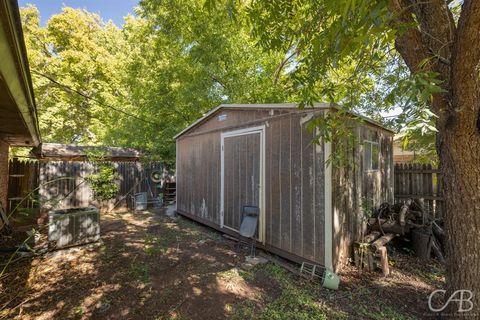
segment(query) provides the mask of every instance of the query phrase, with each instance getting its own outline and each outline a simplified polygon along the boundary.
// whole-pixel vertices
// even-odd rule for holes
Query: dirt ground
[[[352,267],[340,274],[342,280],[339,291],[323,289],[319,284],[305,281],[270,263],[259,265],[247,271],[242,266],[247,252],[235,248],[235,243],[222,237],[219,233],[185,219],[172,220],[160,213],[137,213],[102,215],[102,243],[49,253],[40,257],[15,259],[0,279],[0,318],[5,319],[257,319],[410,319],[432,317],[427,308],[427,295],[444,284],[443,270],[433,261],[426,264],[405,253],[391,252],[392,275],[386,279],[379,273],[360,273]],[[5,253],[0,256],[2,269],[10,255]]]

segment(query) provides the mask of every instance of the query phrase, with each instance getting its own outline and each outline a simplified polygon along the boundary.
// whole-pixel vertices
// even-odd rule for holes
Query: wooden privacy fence
[[[71,161],[31,161],[23,162],[13,158],[10,163],[9,199],[15,199],[8,204],[11,211],[20,199],[24,199],[30,192],[32,196],[22,201],[21,207],[40,207],[44,209],[61,209],[73,207],[97,206],[102,205],[103,209],[115,210],[124,209],[129,206],[130,196],[138,192],[147,192],[149,197],[157,197],[160,191],[155,184],[149,178],[152,171],[160,171],[167,175],[162,162],[151,162],[147,163],[135,162],[113,162],[118,175],[119,192],[115,198],[104,203],[100,204],[93,199],[93,194],[89,184],[85,179],[97,171],[98,165],[93,162]]]
[[[429,164],[395,164],[394,173],[394,193],[395,203],[402,202],[409,198],[412,198],[423,205],[424,209],[434,217],[441,218],[443,211],[443,197],[441,191],[441,175],[438,169],[434,168]]]
[[[20,203],[22,208],[34,208],[38,207],[38,203],[32,195],[32,197],[28,196],[38,185],[38,180],[39,162],[35,161],[20,161],[16,158],[9,161],[8,193],[8,202],[6,205],[8,211],[16,207]]]

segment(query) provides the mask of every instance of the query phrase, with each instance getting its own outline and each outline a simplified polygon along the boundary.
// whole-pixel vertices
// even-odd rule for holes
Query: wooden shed
[[[324,265],[337,271],[350,256],[352,243],[361,237],[364,221],[363,211],[367,202],[376,207],[384,201],[393,202],[393,132],[371,120],[352,114],[353,118],[361,119],[352,128],[358,142],[347,153],[348,163],[340,167],[331,165],[326,161],[337,146],[331,142],[314,143],[316,133],[308,129],[308,121],[315,117],[323,117],[326,113],[339,111],[334,105],[320,103],[302,111],[294,104],[221,105],[211,111],[176,136],[177,212],[185,216],[235,236],[240,225],[242,205],[251,205],[260,207],[258,243],[263,248],[297,262],[308,261]]]

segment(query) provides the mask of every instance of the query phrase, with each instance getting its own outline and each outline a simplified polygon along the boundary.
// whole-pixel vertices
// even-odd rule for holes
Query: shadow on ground
[[[38,258],[18,261],[10,266],[6,276],[2,279],[1,316],[5,318],[32,319],[216,319],[232,318],[279,319],[335,318],[380,319],[387,318],[406,319],[420,316],[426,312],[426,295],[442,283],[442,279],[424,281],[421,275],[400,271],[395,268],[392,278],[384,279],[378,274],[367,274],[360,276],[353,270],[347,271],[343,276],[344,281],[340,291],[325,290],[317,284],[306,282],[271,264],[259,266],[251,270],[243,270],[239,267],[244,260],[244,252],[235,249],[232,242],[224,239],[217,233],[184,219],[174,221],[162,215],[150,213],[102,215],[102,244],[60,251]]]

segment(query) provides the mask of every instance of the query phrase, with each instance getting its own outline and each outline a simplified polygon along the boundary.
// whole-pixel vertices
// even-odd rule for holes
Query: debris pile
[[[355,263],[358,268],[373,271],[375,267],[376,260],[380,260],[380,266],[385,276],[389,274],[388,256],[386,246],[391,240],[398,236],[405,238],[411,241],[414,252],[419,258],[430,259],[432,252],[441,263],[445,263],[444,253],[445,243],[445,233],[443,229],[443,224],[441,219],[436,219],[423,210],[422,206],[412,199],[409,199],[405,202],[392,205],[385,203],[381,204],[368,221],[368,227],[366,236],[364,236],[363,241],[355,243],[354,251],[355,255]]]

